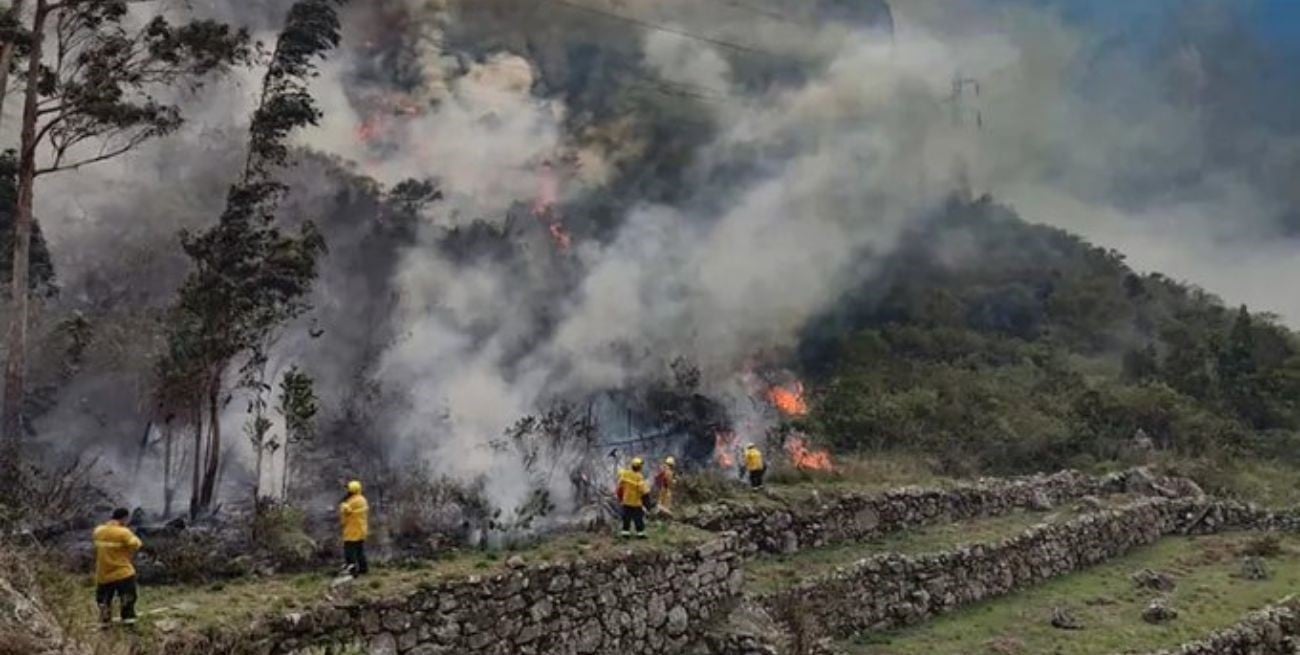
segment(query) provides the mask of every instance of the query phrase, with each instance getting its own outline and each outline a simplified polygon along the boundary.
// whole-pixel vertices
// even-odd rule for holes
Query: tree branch
[[[124,154],[134,148],[145,139],[142,138],[138,139],[133,139],[127,144],[119,148],[109,151],[97,156],[85,159],[69,164],[57,164],[47,168],[39,169],[35,172],[37,176],[57,172],[77,169],[83,166],[108,160]]]

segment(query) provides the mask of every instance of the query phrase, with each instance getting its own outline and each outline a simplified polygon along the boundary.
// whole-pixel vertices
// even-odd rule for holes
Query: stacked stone
[[[282,617],[232,634],[195,636],[168,644],[166,653],[214,654],[319,652],[323,644],[339,644],[338,652],[363,652],[376,655],[529,654],[577,655],[603,653],[627,654],[681,652],[700,637],[707,623],[739,594],[743,582],[733,537],[726,535],[701,546],[675,552],[644,551],[607,559],[538,565],[495,575],[433,583],[403,598],[342,603]]]
[[[1200,491],[1192,482],[1176,478],[1159,478],[1140,468],[1105,476],[1090,476],[1074,471],[1007,479],[986,480],[945,489],[906,488],[877,494],[847,492],[805,505],[776,509],[749,504],[723,503],[704,507],[682,520],[697,527],[716,532],[735,532],[741,537],[742,548],[748,556],[759,552],[787,554],[830,544],[870,540],[889,533],[938,523],[1003,515],[1021,509],[1044,509],[1086,497],[1128,493],[1168,497],[1199,497]]]
[[[1274,514],[1249,504],[1200,498],[1149,498],[1120,509],[1089,514],[1068,522],[1036,526],[1019,535],[995,543],[968,545],[949,551],[913,556],[889,553],[866,558],[834,572],[758,598],[758,602],[788,626],[815,626],[814,632],[842,637],[866,630],[879,631],[917,623],[952,609],[1037,584],[1055,577],[1096,565],[1171,534],[1207,534],[1228,530],[1268,531],[1295,528],[1295,513]]]
[[[815,625],[814,633],[845,637],[864,630],[883,630],[916,623],[963,605],[994,597],[1108,560],[1139,545],[1148,544],[1175,530],[1187,503],[1164,499],[1149,499],[1120,510],[1087,515],[1066,523],[1041,525],[999,543],[970,545],[944,552],[915,556],[888,554],[869,557],[833,573],[759,598],[762,605],[789,625]]]
[[[1293,655],[1300,651],[1300,600],[1289,598],[1276,605],[1252,614],[1235,626],[1216,633],[1205,639],[1185,645],[1178,649],[1170,651],[1161,651],[1151,655],[1224,655],[1237,653],[1255,655]]]

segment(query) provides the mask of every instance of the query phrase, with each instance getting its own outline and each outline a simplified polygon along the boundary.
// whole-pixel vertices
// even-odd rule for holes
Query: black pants
[[[344,555],[346,564],[351,568],[353,575],[363,575],[368,573],[368,564],[365,551],[365,541],[355,541],[353,542],[344,542]]]
[[[752,488],[759,488],[763,486],[763,480],[765,472],[765,469],[761,469],[755,470],[749,472],[750,483]]]
[[[622,506],[622,532],[629,532],[634,523],[638,533],[645,533],[645,513],[644,508],[640,507]]]
[[[96,602],[100,609],[100,619],[102,623],[110,623],[112,618],[112,602],[115,596],[120,599],[121,607],[121,617],[124,622],[136,619],[135,606],[138,592],[136,578],[132,576],[123,580],[97,585],[96,590]]]

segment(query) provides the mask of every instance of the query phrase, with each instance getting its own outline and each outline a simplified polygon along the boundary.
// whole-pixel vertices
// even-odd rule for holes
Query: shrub
[[[738,491],[743,489],[738,478],[714,469],[707,470],[680,475],[677,480],[674,496],[678,503],[699,504],[713,502],[723,499],[735,497]]]
[[[387,502],[390,535],[397,541],[428,541],[436,536],[449,541],[458,541],[468,524],[481,524],[493,516],[493,509],[480,485],[470,485],[450,478],[433,476],[420,469],[413,469],[398,477],[392,486]]]
[[[317,543],[307,534],[305,514],[299,509],[287,505],[261,503],[254,515],[250,529],[251,542],[270,559],[279,568],[289,568],[298,567],[310,562],[317,549]]]

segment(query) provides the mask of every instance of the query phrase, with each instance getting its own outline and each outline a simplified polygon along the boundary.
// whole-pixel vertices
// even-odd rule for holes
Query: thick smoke
[[[506,0],[388,2],[354,3],[347,16],[347,44],[314,85],[327,117],[301,144],[349,163],[312,157],[289,175],[294,189],[286,213],[322,223],[331,248],[313,299],[318,311],[278,342],[271,377],[297,362],[316,375],[329,422],[353,415],[364,387],[381,396],[347,426],[380,446],[389,463],[425,462],[432,470],[468,479],[485,475],[495,503],[510,510],[531,491],[517,455],[490,447],[514,421],[559,399],[576,399],[665,378],[677,356],[700,365],[704,392],[730,400],[742,424],[761,430],[762,420],[748,416],[746,372],[754,363],[779,363],[808,321],[873,272],[903,230],[955,191],[993,194],[1017,205],[1027,219],[1057,224],[1129,253],[1139,267],[1158,269],[1300,321],[1300,310],[1254,284],[1295,267],[1282,245],[1263,247],[1294,203],[1295,133],[1285,125],[1237,126],[1232,110],[1262,102],[1248,75],[1229,65],[1246,37],[1227,38],[1235,14],[1207,22],[1194,6],[1171,8],[1169,34],[1146,50],[1106,48],[1107,31],[1035,4],[990,1],[877,3],[582,2],[665,28],[658,31],[598,14]],[[205,225],[216,216],[239,153],[254,73],[210,89],[186,133],[92,174],[45,187],[40,208],[59,269],[75,298],[104,299],[94,279],[143,297],[102,300],[130,308],[163,306],[186,268],[176,249],[175,229]],[[379,197],[357,191],[356,174],[390,185],[407,178],[434,178],[445,194],[403,238],[375,237]],[[41,431],[94,432],[81,407],[125,394],[104,375],[71,384]],[[250,22],[268,38],[289,1],[257,3],[214,2],[194,12]],[[447,246],[449,230],[503,236],[505,255],[473,256]],[[133,408],[108,423],[117,442],[134,439],[141,411]],[[242,403],[231,403],[226,425],[239,425]],[[567,502],[567,486],[555,485],[556,500]]]

